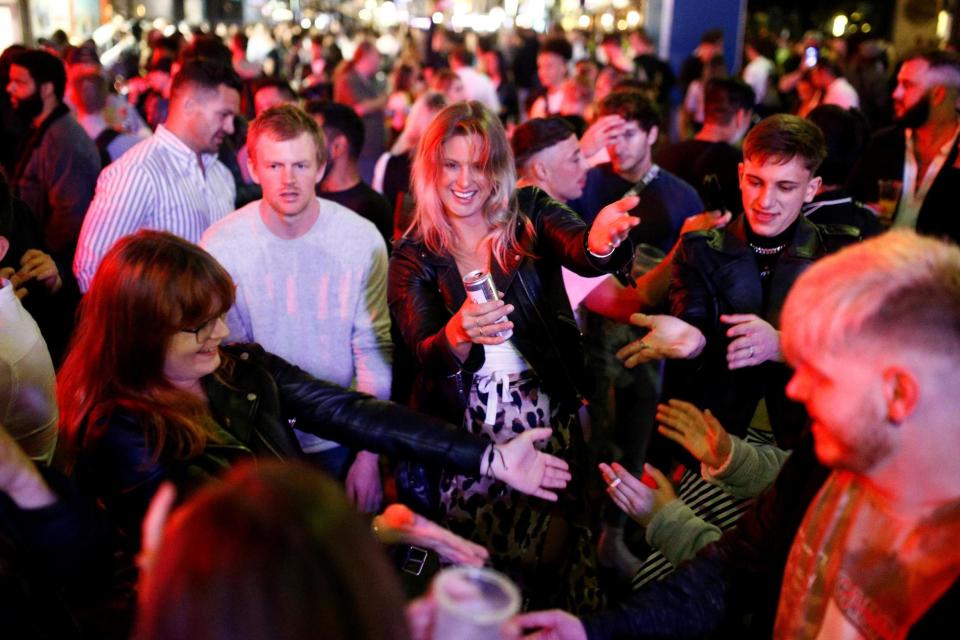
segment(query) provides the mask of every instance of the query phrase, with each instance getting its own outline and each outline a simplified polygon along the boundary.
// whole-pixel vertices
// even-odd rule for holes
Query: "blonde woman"
[[[463,422],[467,430],[495,442],[506,442],[534,426],[551,426],[554,433],[545,448],[574,466],[574,482],[556,505],[524,498],[493,479],[472,479],[448,473],[440,481],[440,502],[446,526],[490,549],[494,565],[514,578],[524,588],[527,606],[556,606],[583,612],[600,604],[583,491],[582,436],[576,416],[584,384],[580,337],[561,281],[561,265],[584,275],[596,275],[627,263],[633,253],[623,244],[630,229],[640,221],[626,214],[637,203],[634,197],[610,205],[600,213],[589,231],[573,212],[533,187],[515,190],[516,176],[512,155],[500,120],[478,102],[452,104],[436,116],[420,140],[412,171],[416,208],[413,225],[397,245],[391,260],[388,299],[395,322],[418,367],[412,401],[421,411]],[[502,299],[475,305],[466,296],[462,277],[476,270],[489,273]]]

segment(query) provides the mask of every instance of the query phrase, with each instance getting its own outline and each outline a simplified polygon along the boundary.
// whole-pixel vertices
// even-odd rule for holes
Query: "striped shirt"
[[[236,188],[231,172],[212,154],[201,154],[202,172],[197,154],[161,124],[152,137],[136,145],[103,171],[98,181],[94,198],[87,212],[80,234],[73,266],[81,291],[86,291],[102,258],[118,239],[142,229],[165,230],[197,244],[210,225],[234,210]]]

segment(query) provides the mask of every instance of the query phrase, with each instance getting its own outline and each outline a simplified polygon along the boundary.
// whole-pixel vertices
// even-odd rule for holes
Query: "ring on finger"
[[[750,346],[748,352],[748,358],[752,359],[754,357],[755,351],[753,346]]]
[[[620,485],[622,482],[621,478],[617,477],[615,479],[608,484],[608,488],[612,490],[612,489],[616,489],[616,487]]]

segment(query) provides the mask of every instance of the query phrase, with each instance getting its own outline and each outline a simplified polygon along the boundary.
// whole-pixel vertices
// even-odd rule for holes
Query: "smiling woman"
[[[590,230],[573,212],[535,188],[516,189],[514,161],[500,120],[478,102],[449,105],[433,119],[420,141],[412,173],[417,206],[412,227],[395,248],[390,266],[388,301],[396,323],[418,366],[412,405],[452,421],[462,421],[466,430],[494,443],[505,443],[538,427],[551,426],[554,434],[543,450],[566,459],[572,465],[582,465],[583,443],[577,416],[584,376],[579,333],[561,280],[561,265],[589,276],[627,263],[633,252],[618,248],[638,220],[625,214],[637,201],[617,202],[601,212]],[[489,548],[494,565],[519,583],[533,604],[585,611],[596,607],[600,601],[582,483],[565,493],[558,508],[518,495],[488,477],[478,481],[449,471],[440,482],[442,508],[449,528]],[[483,271],[500,295],[482,304],[467,299],[463,282],[467,273]]]

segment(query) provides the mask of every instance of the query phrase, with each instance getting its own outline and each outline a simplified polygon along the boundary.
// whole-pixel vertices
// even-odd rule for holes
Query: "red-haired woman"
[[[565,463],[533,449],[533,439],[549,436],[545,430],[516,445],[489,449],[485,443],[447,424],[319,380],[256,345],[221,346],[229,331],[222,317],[234,301],[234,286],[228,274],[205,250],[167,233],[144,231],[119,241],[106,255],[81,306],[79,322],[71,348],[58,377],[61,437],[80,484],[98,495],[121,526],[135,535],[151,497],[164,480],[173,480],[182,493],[240,461],[252,457],[289,458],[301,453],[292,426],[363,449],[417,458],[431,464],[448,465],[464,473],[491,474],[524,491],[548,498],[570,478]]]
[[[573,463],[580,462],[583,442],[577,417],[584,376],[579,334],[562,282],[561,265],[584,275],[596,275],[630,260],[629,246],[618,248],[638,220],[625,213],[637,202],[631,197],[603,209],[589,230],[577,215],[536,188],[516,189],[514,160],[500,119],[477,102],[460,102],[441,110],[421,138],[412,171],[416,205],[414,224],[395,249],[390,263],[388,299],[393,316],[419,367],[413,398],[415,407],[451,421],[462,420],[466,430],[501,444],[534,427],[551,426],[555,433],[545,449]],[[524,589],[532,607],[557,606],[571,610],[586,610],[598,604],[599,594],[591,572],[592,554],[584,493],[569,490],[557,508],[519,496],[494,481],[447,474],[441,481],[441,500],[447,527],[489,548],[496,567],[510,574]],[[462,277],[475,270],[489,272],[503,299],[475,305],[466,296]]]

